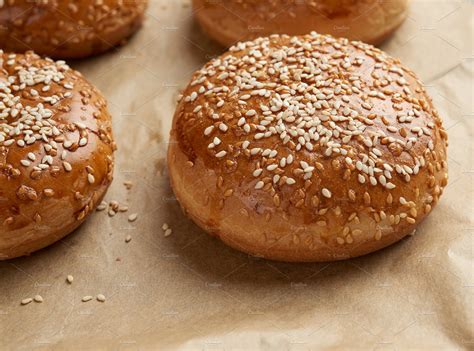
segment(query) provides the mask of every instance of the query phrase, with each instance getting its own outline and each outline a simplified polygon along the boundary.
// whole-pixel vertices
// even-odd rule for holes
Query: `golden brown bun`
[[[205,32],[216,41],[227,47],[239,41],[251,40],[260,36],[276,34],[301,35],[316,31],[322,34],[330,34],[336,37],[344,37],[354,40],[359,40],[375,45],[380,43],[393,33],[405,19],[408,13],[409,0],[302,0],[232,0],[226,1],[204,0],[193,0],[193,4],[195,16]]]
[[[446,158],[447,136],[437,112],[423,86],[414,73],[383,52],[367,44],[314,34],[299,37],[273,36],[237,45],[196,72],[178,104],[172,127],[168,155],[168,164],[172,187],[182,207],[196,223],[234,248],[271,259],[287,261],[328,261],[358,256],[386,247],[412,232],[436,204],[447,182],[447,165]]]
[[[29,254],[60,239],[78,227],[95,208],[102,198],[112,180],[114,163],[113,154],[115,147],[112,136],[111,123],[105,100],[99,91],[84,79],[81,74],[71,69],[61,61],[56,62],[43,59],[31,52],[24,54],[5,54],[0,50],[1,69],[0,76],[0,161],[0,260]]]
[[[102,53],[120,44],[129,37],[141,26],[148,0],[74,0],[70,1],[58,0],[43,0],[39,1],[23,0],[5,0],[0,2],[0,48],[6,51],[21,52],[32,50],[39,54],[55,58],[81,58]]]

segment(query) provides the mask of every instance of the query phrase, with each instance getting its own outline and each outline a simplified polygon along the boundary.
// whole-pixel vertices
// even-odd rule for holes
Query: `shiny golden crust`
[[[113,154],[115,147],[112,136],[111,123],[105,100],[100,93],[77,72],[71,69],[63,62],[42,59],[31,51],[25,54],[5,54],[0,51],[0,98],[0,260],[29,254],[60,239],[79,226],[98,204],[112,180],[114,163]]]
[[[32,50],[39,54],[55,58],[81,58],[101,53],[110,49],[119,44],[129,37],[141,26],[148,0],[74,0],[70,1],[58,0],[41,0],[37,1],[25,0],[5,0],[0,2],[0,48],[6,51],[21,52]]]
[[[200,226],[237,249],[271,259],[289,261],[329,261],[362,255],[390,245],[413,231],[437,203],[447,181],[446,147],[448,139],[442,123],[423,86],[414,73],[386,54],[370,45],[314,34],[298,37],[274,36],[236,45],[223,55],[211,61],[193,75],[192,82],[185,90],[175,113],[168,152],[169,169],[172,187],[183,208]]]
[[[232,0],[226,1],[204,0],[193,0],[193,5],[195,16],[205,32],[215,40],[225,46],[230,46],[239,41],[249,40],[262,36],[274,34],[303,35],[314,31],[339,37],[344,37],[354,40],[359,40],[372,44],[379,44],[394,32],[405,19],[408,13],[409,0],[306,0],[302,1],[294,0]]]

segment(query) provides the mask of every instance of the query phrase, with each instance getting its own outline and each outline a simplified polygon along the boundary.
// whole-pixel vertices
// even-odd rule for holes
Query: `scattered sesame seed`
[[[31,298],[26,298],[22,300],[21,303],[22,305],[26,305],[32,302],[34,300]]]
[[[74,279],[75,278],[71,275],[67,275],[66,279],[67,283],[72,284]]]
[[[96,210],[99,211],[104,211],[108,206],[106,202],[104,201],[103,201],[97,206]]]
[[[128,217],[128,221],[130,222],[133,222],[137,220],[138,216],[138,214],[136,213],[132,213],[134,214],[130,214]]]
[[[93,299],[93,297],[91,296],[85,296],[82,298],[82,302],[87,302]]]
[[[106,300],[105,296],[102,294],[98,294],[96,298],[97,300],[97,301],[101,302],[105,302]]]

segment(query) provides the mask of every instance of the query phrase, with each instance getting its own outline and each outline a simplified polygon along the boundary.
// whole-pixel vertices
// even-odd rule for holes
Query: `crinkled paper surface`
[[[151,0],[145,26],[127,45],[109,54],[71,64],[101,89],[108,99],[118,146],[115,180],[105,199],[128,204],[130,211],[111,218],[104,212],[97,212],[77,231],[60,242],[29,257],[0,263],[0,350],[95,349],[132,350],[257,350],[375,349],[380,350],[424,349],[457,350],[474,348],[473,183],[473,6],[471,1],[414,0],[408,20],[383,48],[416,72],[426,84],[449,134],[449,184],[439,204],[413,237],[374,254],[342,262],[319,264],[285,264],[256,259],[228,248],[206,234],[183,215],[169,185],[165,163],[168,134],[177,95],[190,79],[192,72],[222,50],[203,35],[193,21],[191,7],[178,0]],[[45,302],[20,306],[20,300],[41,294]],[[106,302],[81,302],[82,296],[106,295]],[[161,227],[166,221],[174,231],[165,238]],[[126,218],[132,213],[139,213],[138,221],[129,224]],[[122,183],[128,179],[135,183],[129,192]],[[69,273],[75,277],[70,286],[64,280]],[[133,238],[129,243],[124,242],[128,234]]]

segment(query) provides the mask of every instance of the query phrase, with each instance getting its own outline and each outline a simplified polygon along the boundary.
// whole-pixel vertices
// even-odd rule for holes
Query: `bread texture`
[[[5,0],[0,3],[0,48],[6,51],[21,52],[32,50],[39,54],[54,58],[82,58],[102,53],[122,43],[141,27],[148,0],[74,0],[70,1],[56,0],[43,0],[39,1],[23,0]]]
[[[196,19],[206,33],[212,38],[223,45],[228,47],[239,41],[244,41],[274,34],[301,35],[316,31],[322,34],[328,34],[338,37],[344,37],[354,40],[359,40],[372,44],[379,44],[387,38],[398,28],[408,15],[409,0],[302,0],[232,0],[226,1],[204,0],[193,0],[193,8]]]
[[[0,260],[26,255],[53,243],[73,231],[91,214],[104,195],[112,180],[113,174],[115,144],[112,135],[111,118],[107,110],[106,101],[98,90],[83,78],[81,74],[71,69],[62,61],[55,62],[49,59],[43,59],[31,52],[24,54],[8,54],[0,51],[0,200]]]
[[[314,33],[304,36],[276,35],[238,44],[197,71],[183,92],[174,116],[168,152],[168,165],[171,184],[184,211],[201,227],[236,249],[269,259],[287,261],[330,261],[359,256],[385,247],[412,233],[438,202],[447,181],[447,136],[439,116],[423,85],[413,72],[398,61],[371,45]]]

